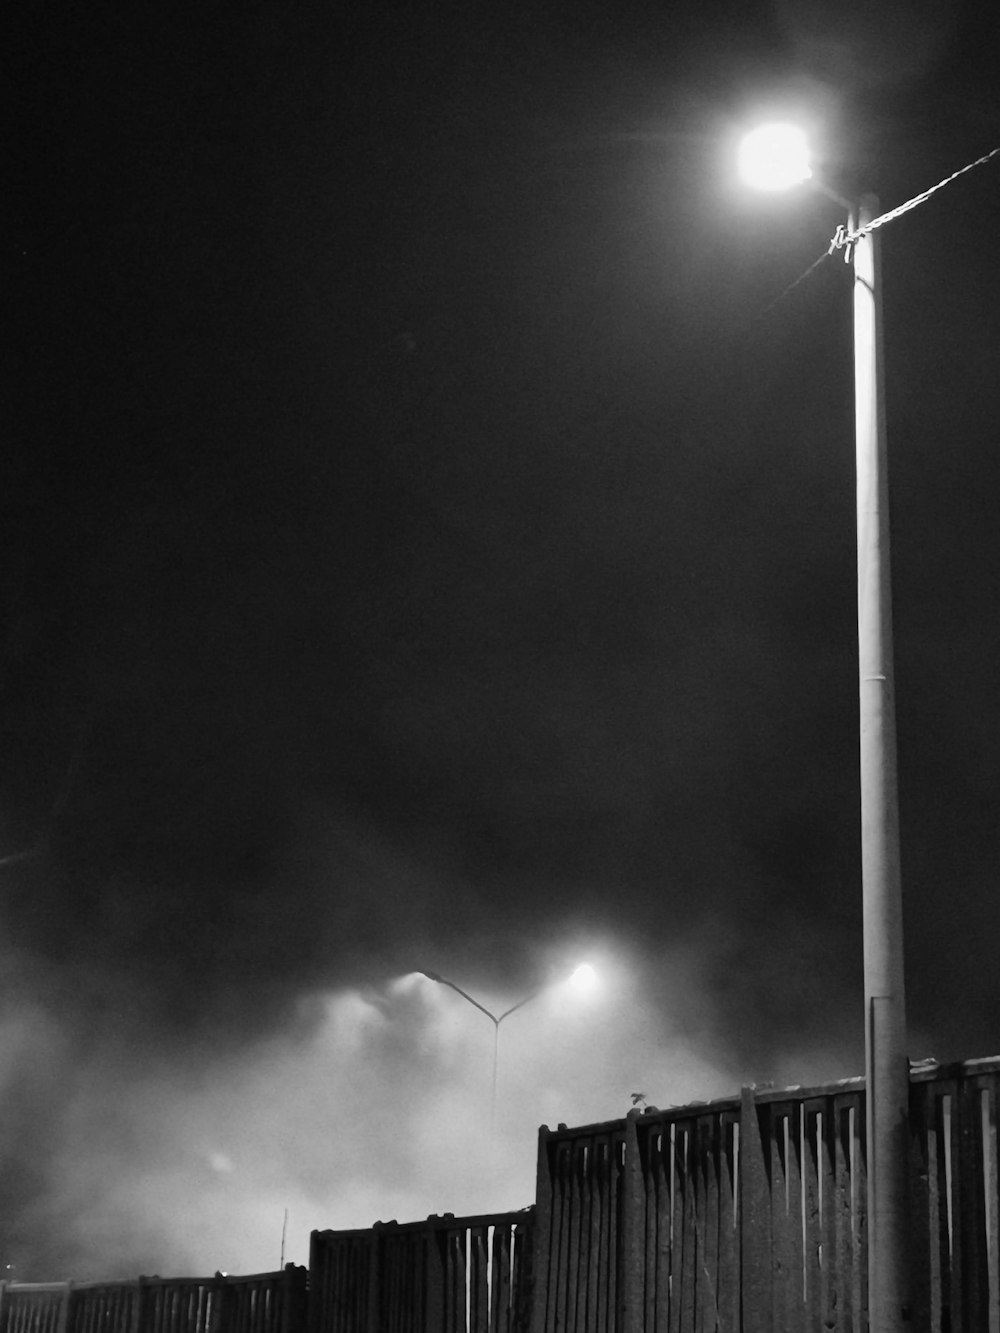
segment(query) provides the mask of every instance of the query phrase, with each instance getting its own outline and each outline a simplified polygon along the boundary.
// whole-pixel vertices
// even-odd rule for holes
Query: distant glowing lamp
[[[589,963],[583,963],[578,966],[570,976],[569,981],[574,990],[580,994],[586,994],[592,991],[597,983],[597,975],[594,968]]]
[[[806,136],[800,128],[788,123],[771,123],[760,126],[746,135],[740,146],[738,161],[739,174],[746,184],[763,191],[780,191],[788,189],[811,178],[810,156]]]

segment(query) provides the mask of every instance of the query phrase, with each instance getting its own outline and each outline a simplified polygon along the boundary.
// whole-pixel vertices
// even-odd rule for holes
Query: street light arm
[[[496,1021],[498,1026],[507,1017],[527,1004],[543,992],[539,989],[534,991],[504,1012],[499,1017]]]
[[[436,973],[424,971],[422,975],[435,982],[451,988],[486,1016],[498,1027],[500,1020],[494,1014],[455,983]]]

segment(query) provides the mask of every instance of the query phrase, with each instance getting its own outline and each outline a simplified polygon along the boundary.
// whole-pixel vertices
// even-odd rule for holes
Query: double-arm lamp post
[[[909,1315],[907,1192],[909,1068],[906,1030],[893,665],[886,428],[884,399],[879,240],[876,231],[865,230],[878,214],[878,199],[864,194],[857,208],[836,196],[848,208],[853,247],[855,408],[856,417],[860,772],[866,1059],[867,1189],[870,1333],[902,1333]],[[780,189],[811,178],[805,138],[791,126],[765,126],[744,141],[740,164],[745,179],[763,188]]]
[[[505,1019],[522,1008],[549,987],[540,987],[500,1014],[496,1015],[455,983],[435,972],[422,970],[421,974],[436,983],[449,987],[492,1021],[494,1031],[491,1091],[490,1134],[491,1142],[495,1142],[497,1111],[500,1026]],[[581,964],[571,976],[585,984],[593,977],[593,969],[587,964]]]

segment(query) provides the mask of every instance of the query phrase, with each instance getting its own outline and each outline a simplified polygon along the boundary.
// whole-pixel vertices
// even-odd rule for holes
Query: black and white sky
[[[3,45],[11,186],[4,230],[9,342],[0,533],[0,816],[3,1261],[25,1280],[275,1268],[287,1208],[290,1258],[304,1262],[308,1229],[530,1203],[536,1126],[621,1116],[639,1089],[660,1105],[725,1094],[747,1081],[814,1082],[861,1072],[862,1034],[850,268],[834,255],[783,297],[845,219],[821,192],[753,196],[734,176],[739,134],[764,116],[799,120],[811,131],[819,174],[842,194],[872,189],[891,208],[1000,144],[997,16],[971,0],[786,0],[284,5],[263,1],[195,7],[24,5]],[[994,160],[882,230],[906,937],[912,1054],[953,1060],[1000,1051],[1000,917],[997,448],[1000,177]],[[498,1163],[488,1152],[489,1022],[418,970],[441,972],[498,1012],[589,959],[600,987],[583,1001],[556,984],[503,1026]]]

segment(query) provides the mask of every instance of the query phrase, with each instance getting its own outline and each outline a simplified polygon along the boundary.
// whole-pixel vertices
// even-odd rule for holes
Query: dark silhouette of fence
[[[0,1282],[0,1333],[304,1333],[308,1270],[288,1264],[283,1271],[247,1276],[216,1275],[211,1278],[172,1278],[144,1277],[124,1282],[53,1283],[37,1284]]]
[[[385,1223],[364,1231],[316,1231],[311,1237],[309,1333],[528,1333],[533,1212],[529,1211],[457,1219],[449,1214],[410,1224]]]
[[[740,1098],[638,1114],[608,1124],[540,1133],[531,1333],[827,1333],[864,1333],[867,1329],[867,1250],[864,1080],[856,1079],[812,1089],[744,1090]],[[989,1059],[946,1068],[931,1064],[911,1071],[910,1124],[913,1328],[921,1333],[997,1333],[1000,1328],[1000,1223],[997,1131],[1000,1060]]]
[[[536,1204],[523,1212],[374,1225],[371,1229],[312,1233],[309,1276],[302,1267],[245,1278],[145,1279],[124,1283],[0,1284],[0,1333],[867,1333],[867,1245],[864,1081],[855,1079],[808,1089],[745,1088],[739,1097],[640,1113],[599,1125],[539,1131]],[[910,1158],[914,1333],[1000,1333],[1000,1197],[997,1124],[1000,1111],[1000,1057],[950,1066],[926,1063],[910,1071]]]

